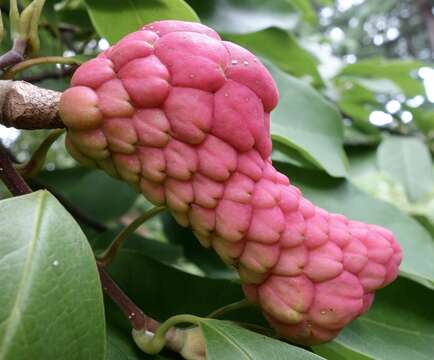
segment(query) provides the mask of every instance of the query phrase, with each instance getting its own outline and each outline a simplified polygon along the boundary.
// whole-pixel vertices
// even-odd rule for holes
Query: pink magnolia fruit
[[[344,216],[328,212],[312,204],[285,176],[274,169],[270,159],[271,148],[269,114],[278,103],[278,90],[270,74],[257,58],[244,48],[230,42],[223,41],[215,31],[201,24],[177,21],[158,21],[128,35],[96,58],[81,65],[72,77],[72,85],[61,97],[60,112],[67,129],[66,147],[81,164],[101,168],[111,175],[124,180],[140,191],[154,204],[167,206],[179,224],[190,226],[203,246],[214,248],[225,262],[238,268],[246,298],[260,306],[269,322],[284,339],[303,344],[316,344],[333,339],[344,326],[365,312],[372,304],[375,290],[384,287],[397,277],[402,252],[392,233],[382,227],[349,220]]]

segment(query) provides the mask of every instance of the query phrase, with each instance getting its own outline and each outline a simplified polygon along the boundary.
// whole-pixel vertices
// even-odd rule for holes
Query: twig
[[[67,68],[64,68],[59,71],[55,71],[51,72],[47,71],[45,72],[41,72],[37,74],[33,75],[24,76],[20,79],[27,82],[32,83],[37,83],[45,80],[52,79],[60,79],[68,76],[72,74],[76,70],[76,66],[72,65]]]
[[[24,60],[24,56],[27,46],[27,40],[25,39],[19,38],[15,40],[14,41],[13,46],[11,50],[0,56],[0,70],[4,70],[6,68],[10,66],[12,66]]]
[[[148,317],[144,314],[140,308],[127,296],[111,278],[106,271],[102,266],[98,264],[98,269],[100,276],[100,278],[104,292],[115,302],[123,313],[128,319],[132,327],[137,330],[141,330],[146,329],[149,321]],[[159,323],[152,319],[152,324],[157,324]]]
[[[0,177],[5,184],[13,195],[16,196],[27,194],[32,192],[31,189],[18,172],[13,165],[12,162],[4,148],[0,143]]]
[[[3,79],[7,80],[12,79],[20,72],[36,65],[47,64],[58,64],[75,65],[79,65],[80,61],[74,58],[70,58],[59,56],[48,56],[46,57],[42,57],[30,59],[19,63],[9,68],[3,75]]]
[[[36,176],[42,169],[46,159],[48,151],[49,151],[53,143],[64,133],[65,129],[56,129],[52,130],[44,140],[33,153],[31,159],[27,163],[18,165],[16,167],[20,174],[25,178]]]
[[[138,217],[131,223],[120,232],[105,251],[104,251],[102,255],[98,256],[97,259],[98,264],[104,267],[108,265],[113,259],[118,252],[120,248],[128,237],[140,226],[146,221],[166,209],[166,206],[161,206],[157,207],[154,207],[144,213]]]

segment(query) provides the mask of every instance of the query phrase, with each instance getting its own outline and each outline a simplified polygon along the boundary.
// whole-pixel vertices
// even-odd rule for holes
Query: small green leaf
[[[114,0],[85,0],[90,17],[99,35],[105,38],[112,44],[127,34],[136,31],[145,24],[158,20],[172,19],[199,22],[199,19],[193,10],[183,0],[149,0],[145,1],[137,0],[128,0],[124,1]]]
[[[245,329],[226,321],[222,321],[209,319],[204,319],[200,321],[200,326],[203,332],[205,338],[208,360],[262,360],[266,359],[271,360],[280,360],[284,359],[299,360],[319,360],[324,358],[295,346],[274,339]]]
[[[343,147],[343,131],[341,118],[336,108],[311,87],[300,81],[284,73],[267,62],[268,67],[277,83],[280,93],[280,101],[278,106],[271,114],[271,129],[273,140],[294,148],[310,162],[325,170],[328,174],[338,177],[346,176],[347,159]]]
[[[317,69],[318,61],[311,53],[301,47],[294,36],[287,32],[278,28],[274,27],[252,33],[246,34],[225,34],[224,38],[241,45],[247,48],[258,55],[263,56],[272,61],[276,65],[286,72],[297,77],[307,77],[311,79],[314,85],[322,85],[323,82]]]
[[[415,201],[420,200],[427,194],[434,190],[434,173],[432,169],[432,160],[428,149],[419,139],[410,137],[401,137],[396,136],[386,138],[380,145],[377,151],[377,158],[380,170],[402,183],[410,200]]]
[[[102,293],[93,254],[84,235],[77,224],[55,198],[46,191],[40,191],[27,195],[0,201],[0,281],[2,289],[0,293],[0,359],[105,359],[105,331]]]
[[[291,1],[271,0],[239,0],[235,1],[219,0],[186,0],[197,12],[204,23],[209,26],[220,32],[243,34],[265,29],[271,27],[278,27],[285,30],[295,29],[299,21],[299,16],[295,10]]]

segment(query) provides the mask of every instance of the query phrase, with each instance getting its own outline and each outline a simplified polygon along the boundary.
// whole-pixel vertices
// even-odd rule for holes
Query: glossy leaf
[[[199,21],[198,17],[192,9],[183,0],[149,0],[145,1],[137,0],[120,1],[116,0],[85,0],[90,17],[99,35],[107,39],[110,43],[114,43],[126,34],[136,31],[142,26],[153,21],[167,19],[173,19],[189,21]]]
[[[395,136],[386,138],[381,144],[378,149],[377,156],[379,167],[382,171],[403,184],[410,200],[415,201],[420,200],[427,194],[434,190],[434,172],[432,169],[432,160],[428,148],[418,138],[404,137],[399,137]]]
[[[388,60],[381,58],[372,58],[370,59],[362,60],[354,64],[347,65],[341,72],[342,75],[349,75],[357,77],[362,77],[381,79],[389,79],[399,86],[404,94],[410,97],[418,95],[424,94],[425,90],[422,82],[417,79],[414,73],[423,66],[422,62],[410,60]]]
[[[396,282],[377,292],[373,306],[368,312],[346,327],[336,339],[330,343],[314,347],[314,351],[328,359],[341,360],[351,359],[358,360],[370,360],[374,359],[391,360],[430,360],[434,351],[434,314],[431,310],[434,299],[433,292],[416,284],[404,279],[398,279]]]
[[[280,93],[280,101],[278,106],[271,114],[271,129],[273,140],[294,148],[299,152],[310,162],[315,164],[332,176],[341,177],[346,175],[347,160],[343,147],[343,133],[342,122],[337,109],[312,88],[303,82],[288,75],[267,63],[268,67],[277,83]]]
[[[294,36],[287,32],[275,27],[248,34],[225,34],[224,38],[236,43],[248,49],[258,55],[265,57],[270,60],[276,65],[286,72],[297,77],[307,77],[311,79],[314,85],[321,85],[323,82],[317,69],[318,61],[311,53],[301,47]]]
[[[403,250],[404,258],[400,268],[402,275],[420,283],[434,290],[434,262],[425,260],[434,258],[434,243],[429,233],[415,220],[405,215],[393,206],[370,196],[353,185],[349,181],[333,179],[321,173],[288,166],[278,166],[290,179],[293,183],[301,189],[306,197],[317,205],[333,212],[340,213],[351,219],[381,225],[393,231]]]
[[[238,360],[242,359],[261,360],[265,359],[272,360],[290,359],[293,360],[319,360],[323,358],[303,349],[242,328],[229,322],[209,319],[200,321],[200,326],[203,332],[205,338],[208,360]]]
[[[27,195],[0,201],[0,281],[2,288],[0,295],[0,359],[105,359],[105,332],[102,294],[98,274],[92,252],[83,233],[73,219],[51,194],[46,191],[40,191]]]
[[[231,33],[249,33],[275,26],[287,30],[295,28],[298,23],[299,16],[291,1],[271,0],[264,1],[260,0],[240,0],[236,1],[220,0],[186,0],[197,12],[203,22],[207,25],[220,32]]]

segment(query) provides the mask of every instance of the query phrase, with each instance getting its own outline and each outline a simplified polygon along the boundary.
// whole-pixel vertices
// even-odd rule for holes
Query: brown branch
[[[23,81],[0,80],[0,123],[8,127],[14,127],[20,129],[40,129],[63,128],[65,127],[60,118],[58,112],[59,102],[61,94],[60,92],[44,89]]]
[[[142,311],[119,287],[111,278],[103,267],[97,264],[100,278],[104,292],[111,298],[120,309],[123,313],[128,319],[132,327],[137,330],[141,330],[146,329],[150,319],[152,324],[156,321],[147,317]]]
[[[417,0],[421,14],[422,17],[426,27],[428,39],[428,44],[431,51],[431,58],[433,58],[434,50],[434,16],[432,12],[432,7],[433,7],[429,0]]]
[[[27,194],[32,192],[31,188],[28,185],[18,172],[13,165],[11,160],[7,152],[0,143],[0,177],[11,193],[16,196]]]

